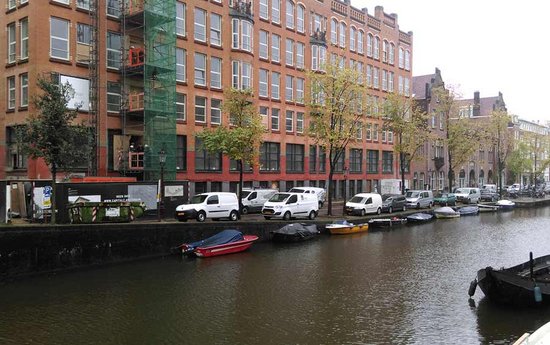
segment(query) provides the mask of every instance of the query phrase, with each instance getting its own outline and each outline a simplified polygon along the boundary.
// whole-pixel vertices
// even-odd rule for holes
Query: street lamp
[[[160,169],[159,191],[157,201],[157,214],[158,222],[162,221],[161,220],[161,210],[163,206],[164,190],[164,168],[166,161],[166,153],[163,147],[158,153]]]
[[[346,212],[347,191],[347,184],[348,172],[348,168],[349,167],[345,166],[343,168],[343,175],[344,179],[343,181],[344,185],[343,192],[343,216],[345,216]]]

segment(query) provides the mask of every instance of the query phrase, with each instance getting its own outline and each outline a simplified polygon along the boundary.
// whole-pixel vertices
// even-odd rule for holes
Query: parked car
[[[326,191],[324,188],[316,187],[307,187],[303,186],[301,187],[294,187],[289,190],[290,193],[301,193],[312,194],[316,194],[318,199],[319,204],[319,208],[323,208],[322,207],[326,199]]]
[[[287,220],[298,217],[305,217],[311,220],[316,218],[319,208],[319,204],[317,196],[315,193],[292,193],[288,192],[286,193],[276,193],[265,203],[262,209],[262,213],[265,219],[280,218]]]
[[[411,190],[406,192],[406,198],[407,202],[406,206],[410,208],[426,208],[424,207],[431,208],[434,203],[433,195],[432,191],[428,190]]]
[[[357,215],[364,216],[365,214],[372,213],[380,214],[382,211],[382,198],[380,194],[374,193],[359,193],[354,196],[348,201],[346,203],[345,208],[347,215]]]
[[[239,218],[239,204],[237,196],[235,193],[220,192],[212,192],[210,193],[204,193],[193,196],[188,204],[183,204],[176,207],[175,214],[176,218],[180,221],[186,221],[189,219],[195,219],[200,222],[204,222],[208,218],[218,219],[221,218],[228,218],[233,221],[237,221]]]
[[[242,189],[242,203],[243,207],[242,210],[242,214],[246,214],[254,212],[260,212],[265,202],[279,190],[276,189]]]
[[[509,186],[508,185],[507,192],[510,193],[519,193],[520,189],[520,184],[518,183],[516,183]]]
[[[489,201],[493,202],[498,200],[499,196],[497,192],[496,185],[485,185],[481,188],[480,193],[480,200],[485,201]],[[491,186],[495,186],[494,188]]]
[[[434,203],[438,205],[445,206],[455,206],[456,204],[456,197],[454,193],[442,193],[434,197]]]
[[[405,211],[406,209],[406,199],[404,195],[396,194],[386,194],[382,195],[382,212],[386,212],[391,213],[395,210],[400,210]]]
[[[465,187],[463,188],[458,188],[455,192],[455,194],[457,201],[468,204],[473,203],[478,203],[480,199],[481,195],[480,190],[479,188],[471,187]]]

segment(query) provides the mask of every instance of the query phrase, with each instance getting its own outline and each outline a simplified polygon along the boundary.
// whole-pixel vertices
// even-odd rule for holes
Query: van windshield
[[[203,194],[199,194],[194,196],[190,199],[190,204],[199,204],[203,202],[207,197],[208,196]]]
[[[297,188],[293,188],[289,190],[289,192],[296,193],[304,193],[305,191],[305,190]]]
[[[419,192],[407,192],[406,195],[407,198],[414,198],[419,197]]]
[[[469,189],[461,188],[458,189],[454,192],[460,194],[466,194],[464,193],[468,194],[469,193]]]
[[[245,191],[243,190],[241,195],[241,199],[242,197],[243,199],[247,197],[251,192],[252,191]]]
[[[282,202],[286,200],[290,195],[291,194],[283,193],[278,193],[274,195],[268,200],[271,202]]]

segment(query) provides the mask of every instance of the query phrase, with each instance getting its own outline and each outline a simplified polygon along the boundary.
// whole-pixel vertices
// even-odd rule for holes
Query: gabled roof
[[[428,74],[430,75],[414,76],[413,77],[413,86],[412,90],[415,99],[426,99],[426,84],[431,84],[432,82],[435,78],[435,74]]]

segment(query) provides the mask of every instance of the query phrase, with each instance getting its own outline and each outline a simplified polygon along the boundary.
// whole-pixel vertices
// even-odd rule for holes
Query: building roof
[[[426,99],[426,84],[431,84],[435,77],[435,74],[428,74],[430,75],[414,76],[413,77],[413,94],[415,99]]]

